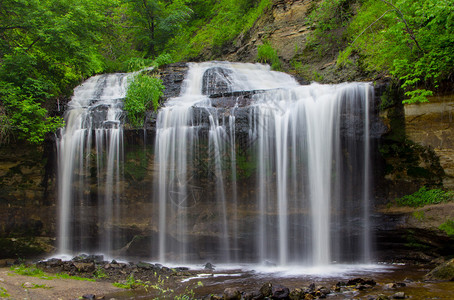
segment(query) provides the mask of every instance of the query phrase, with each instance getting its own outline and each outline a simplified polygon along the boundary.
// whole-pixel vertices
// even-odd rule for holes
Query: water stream
[[[58,149],[58,194],[59,200],[58,233],[58,249],[60,254],[68,254],[79,251],[102,252],[109,255],[114,246],[115,238],[112,230],[114,222],[119,220],[119,213],[118,209],[120,190],[119,182],[121,175],[119,166],[122,159],[123,141],[123,128],[120,121],[122,113],[122,101],[126,92],[128,74],[106,74],[92,77],[76,88],[65,116],[66,127],[62,129],[57,145]],[[102,227],[99,233],[93,236],[93,228]],[[97,191],[93,194],[93,185],[97,186]],[[96,183],[89,179],[96,178]]]

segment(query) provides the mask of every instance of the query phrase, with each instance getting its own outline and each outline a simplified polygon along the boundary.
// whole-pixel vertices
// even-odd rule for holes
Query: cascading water
[[[151,199],[142,190],[141,205],[152,208],[146,219],[138,214],[132,222],[135,233],[140,224],[148,224],[139,234],[142,239],[149,238],[149,244],[141,243],[140,248],[149,247],[148,259],[170,262],[188,263],[206,261],[233,263],[237,262],[272,263],[280,265],[300,264],[322,266],[336,262],[366,262],[370,260],[371,244],[369,214],[371,174],[369,127],[373,87],[367,83],[301,86],[289,75],[269,70],[268,65],[208,62],[189,65],[180,96],[168,100],[157,113],[154,152],[143,168],[150,178]],[[121,99],[125,93],[127,74],[111,74],[93,77],[77,88],[66,116],[66,125],[59,140],[59,249],[61,253],[80,251],[98,251],[106,254],[125,253],[134,254],[129,248],[137,239],[117,237],[117,232],[131,221],[120,212],[126,193],[119,188],[129,183],[122,176],[123,133],[120,118]],[[116,251],[127,248],[127,252]]]
[[[370,197],[369,128],[369,103],[373,89],[368,83],[300,86],[290,75],[271,71],[263,65],[219,63],[191,64],[180,98],[170,99],[158,114],[156,142],[156,163],[159,167],[159,260],[187,262],[198,258],[187,256],[194,251],[223,262],[236,262],[239,258],[238,252],[255,252],[257,262],[271,261],[281,265],[297,262],[315,265],[325,265],[335,261],[356,261],[369,259],[370,246],[368,201]],[[256,186],[248,186],[254,195],[239,195],[237,189],[238,158],[235,127],[236,102],[227,109],[214,108],[209,95],[235,95],[235,91],[249,91],[250,97],[248,111],[250,126],[248,137],[249,163],[256,163]],[[211,210],[205,218],[214,217],[211,228],[202,228],[194,218],[203,211],[203,202],[211,203]],[[255,226],[246,229],[239,213],[245,209],[241,202],[250,202],[254,198],[253,213],[245,217],[254,220]],[[201,160],[205,177],[199,176]],[[211,242],[200,241],[200,236],[206,236]],[[203,195],[196,195],[201,189],[197,186],[204,186]],[[241,235],[248,235],[249,243]],[[204,177],[212,183],[202,182]],[[240,164],[245,165],[243,156]]]
[[[110,254],[114,246],[115,237],[112,228],[115,221],[119,219],[119,196],[120,164],[123,146],[123,130],[120,122],[122,101],[125,95],[128,74],[106,74],[92,77],[76,88],[65,117],[66,125],[62,130],[57,144],[58,148],[59,218],[58,249],[61,254],[70,254],[76,251],[97,251]],[[93,238],[93,232],[98,232],[98,237]]]

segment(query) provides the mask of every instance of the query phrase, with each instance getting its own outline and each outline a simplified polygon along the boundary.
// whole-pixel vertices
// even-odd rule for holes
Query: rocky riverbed
[[[178,299],[324,299],[449,299],[454,292],[454,281],[449,276],[442,280],[427,274],[433,267],[427,265],[337,265],[317,269],[300,267],[296,268],[282,268],[270,265],[263,267],[248,265],[234,266],[215,266],[209,263],[203,265],[187,267],[169,267],[145,262],[131,263],[112,260],[107,261],[101,256],[90,256],[82,255],[67,261],[51,259],[33,264],[4,267],[0,269],[0,285],[3,298],[12,299]],[[40,270],[33,276],[25,276],[17,270]],[[444,264],[450,269],[454,265],[452,261]],[[61,276],[57,274],[66,274],[74,277]],[[93,281],[81,281],[88,278]]]

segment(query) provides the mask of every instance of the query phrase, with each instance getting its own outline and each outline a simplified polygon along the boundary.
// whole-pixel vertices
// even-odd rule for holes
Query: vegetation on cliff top
[[[350,63],[349,58],[353,55],[359,55],[361,65],[365,70],[374,73],[384,73],[392,75],[395,79],[399,80],[407,98],[403,103],[426,102],[428,97],[444,83],[452,86],[454,73],[454,0],[422,0],[418,1],[402,0],[362,0],[360,9],[348,25],[347,34],[348,47],[339,54],[338,65]]]
[[[171,61],[214,59],[234,50],[233,43],[241,43],[248,40],[248,32],[274,2],[268,0],[100,0],[65,1],[61,0],[21,0],[17,1],[5,0],[0,7],[0,142],[6,142],[13,137],[36,143],[43,141],[46,132],[51,132],[62,125],[61,112],[56,112],[57,103],[70,95],[73,87],[89,76],[99,73],[128,70],[128,66],[140,62],[144,65],[150,65],[153,60],[165,53]],[[399,81],[408,98],[408,102],[425,101],[426,97],[442,87],[452,87],[454,67],[454,0],[422,0],[418,2],[407,0],[320,0],[314,2],[312,11],[305,22],[311,25],[311,34],[308,40],[308,49],[322,57],[326,56],[337,57],[337,67],[341,69],[353,64],[371,77],[390,76]],[[275,69],[281,67],[277,54],[265,50],[274,50],[263,41],[258,59],[273,64]]]

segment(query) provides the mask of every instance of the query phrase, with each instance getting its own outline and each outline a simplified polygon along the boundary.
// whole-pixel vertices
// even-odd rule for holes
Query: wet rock
[[[328,288],[324,287],[321,287],[317,290],[321,293],[320,294],[325,296],[331,293],[331,292]]]
[[[384,288],[387,289],[395,289],[397,287],[395,283],[388,283],[384,285]]]
[[[76,256],[71,259],[73,261],[80,261],[84,260],[89,256],[86,254],[80,254]]]
[[[443,280],[454,281],[454,259],[452,259],[438,266],[427,274],[425,276],[426,279],[433,280]]]
[[[230,87],[232,83],[232,72],[230,69],[219,67],[214,67],[206,70],[203,76],[202,83],[202,94],[207,95],[223,93],[230,91]]]
[[[252,291],[254,292],[248,292],[243,294],[243,299],[246,300],[257,300],[262,299],[264,298],[261,293],[257,291]]]
[[[208,262],[204,265],[204,269],[207,270],[211,270],[211,271],[215,270],[215,266],[209,262]]]
[[[349,286],[357,286],[358,284],[361,285],[366,285],[375,286],[376,284],[376,282],[372,279],[355,278],[348,281],[346,285]]]
[[[174,63],[166,66],[160,69],[160,77],[162,80],[165,87],[163,94],[163,99],[167,99],[171,97],[176,97],[180,95],[181,87],[183,81],[186,73],[187,73],[188,67],[186,63]]]
[[[315,291],[315,287],[316,289],[315,283],[311,283],[307,289],[306,288],[305,292],[311,294],[309,293],[314,293]]]
[[[272,299],[289,299],[290,290],[288,288],[281,285],[273,285],[272,288]]]
[[[95,263],[91,262],[92,263],[78,262],[74,262],[73,264],[76,269],[80,272],[93,272],[95,269]]]
[[[269,282],[265,283],[260,289],[260,293],[265,297],[268,297],[272,295],[272,284]]]
[[[140,262],[136,264],[137,268],[139,268],[147,270],[152,270],[155,266],[152,264],[144,262]]]
[[[44,262],[42,262],[48,266],[53,267],[62,265],[62,260],[60,259],[59,259],[54,258],[50,259]]]
[[[303,299],[304,295],[305,294],[303,290],[299,288],[296,288],[291,291],[290,290],[289,298],[292,300],[296,300]]]
[[[223,295],[223,299],[226,300],[240,300],[241,298],[241,294],[239,290],[235,288],[226,288],[224,291]]]
[[[399,292],[395,293],[392,297],[394,299],[405,299],[405,293],[403,292]]]
[[[376,300],[389,300],[389,297],[383,294],[381,294],[377,296]]]
[[[100,263],[104,261],[104,256],[102,255],[90,255],[88,256],[87,256],[86,260],[91,261],[96,263]]]
[[[86,294],[82,296],[82,299],[95,300],[98,298],[93,294]]]

